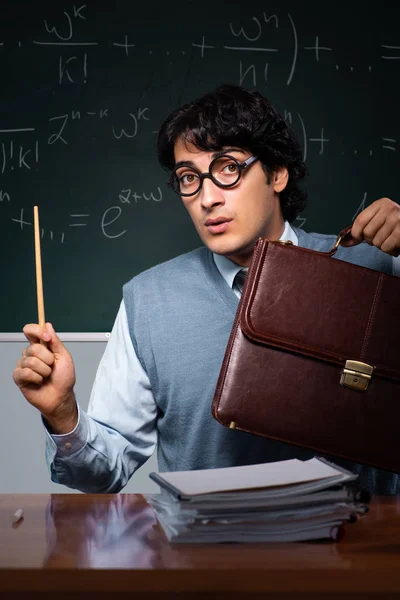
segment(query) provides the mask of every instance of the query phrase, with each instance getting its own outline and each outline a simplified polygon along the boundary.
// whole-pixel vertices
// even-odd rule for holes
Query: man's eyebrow
[[[238,152],[244,154],[245,154],[245,152],[242,148],[236,147],[228,147],[214,153],[213,152],[212,158],[214,159],[225,154],[229,154],[231,152]]]
[[[197,170],[198,170],[193,161],[179,161],[175,163],[174,168],[175,169],[182,166],[187,166],[195,168]]]
[[[212,159],[214,159],[226,154],[228,154],[231,152],[238,152],[244,154],[245,154],[245,152],[242,148],[234,147],[229,147],[222,150],[217,151],[212,154]],[[193,161],[189,160],[184,160],[186,161],[179,161],[175,164],[174,169],[184,166],[192,167],[198,170],[198,168]]]

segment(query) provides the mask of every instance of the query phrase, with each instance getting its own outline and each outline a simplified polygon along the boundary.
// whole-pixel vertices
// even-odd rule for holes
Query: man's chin
[[[226,256],[230,255],[233,253],[237,253],[238,250],[240,250],[239,245],[229,241],[221,239],[214,238],[212,239],[203,240],[203,241],[210,251],[216,254]]]
[[[224,240],[212,239],[214,240],[203,240],[204,243],[210,251],[216,254],[221,255],[240,264],[245,262],[247,263],[251,257],[254,249],[255,243],[245,245]]]

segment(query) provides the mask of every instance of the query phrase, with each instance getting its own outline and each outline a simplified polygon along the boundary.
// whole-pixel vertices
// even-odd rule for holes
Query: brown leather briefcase
[[[330,252],[320,252],[298,247],[286,242],[271,242],[263,238],[257,242],[222,365],[212,405],[212,414],[222,425],[308,448],[318,453],[327,454],[395,472],[400,472],[400,278],[331,258],[340,242],[340,237]]]

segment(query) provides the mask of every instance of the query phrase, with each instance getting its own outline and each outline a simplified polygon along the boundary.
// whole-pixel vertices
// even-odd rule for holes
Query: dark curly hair
[[[162,124],[157,137],[157,148],[159,163],[170,172],[174,167],[174,144],[179,137],[183,137],[186,142],[191,143],[201,150],[216,151],[226,146],[236,146],[245,149],[258,156],[267,174],[268,184],[274,170],[280,167],[287,167],[289,176],[287,187],[279,194],[283,218],[291,223],[306,206],[306,193],[298,187],[298,182],[307,175],[307,169],[302,157],[301,148],[291,129],[287,125],[283,118],[266,98],[257,91],[251,91],[241,86],[226,84],[175,110]]]

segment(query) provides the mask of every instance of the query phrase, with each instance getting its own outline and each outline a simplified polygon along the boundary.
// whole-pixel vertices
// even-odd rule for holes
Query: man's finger
[[[35,372],[28,368],[19,368],[14,371],[13,376],[15,383],[21,388],[25,387],[30,384],[34,383],[39,385],[43,383],[43,377],[39,374]]]
[[[21,360],[21,369],[30,369],[44,378],[49,377],[52,371],[51,367],[39,359],[35,357],[26,357]]]
[[[48,365],[52,365],[55,359],[53,353],[41,344],[36,343],[32,343],[31,345],[24,350],[23,357],[35,357],[39,359]]]
[[[385,251],[383,247],[385,243],[391,236],[394,230],[394,225],[387,221],[381,226],[381,228],[376,231],[373,237],[370,241],[373,245],[382,250]],[[393,248],[394,250],[394,245]]]
[[[364,228],[362,233],[363,238],[366,242],[375,244],[374,240],[379,233],[381,241],[385,241],[382,237],[384,234],[383,228],[387,225],[387,221],[386,216],[383,211],[379,211],[369,222]],[[390,235],[391,231],[387,231],[387,235]]]
[[[359,241],[363,241],[363,231],[366,227],[380,210],[380,205],[378,200],[369,206],[360,213],[356,218],[352,226],[351,233],[353,238]]]
[[[50,351],[56,353],[62,353],[66,352],[65,346],[63,344],[60,339],[57,335],[51,323],[46,323],[45,327],[49,337],[47,340],[48,342],[48,346]]]
[[[49,333],[46,329],[41,326],[37,324],[32,323],[24,326],[23,331],[25,336],[30,343],[38,343],[40,340],[49,341],[51,337]]]
[[[390,254],[395,257],[399,255],[400,248],[399,245],[399,237],[398,230],[395,228],[389,236],[387,236],[379,248],[384,252]]]

